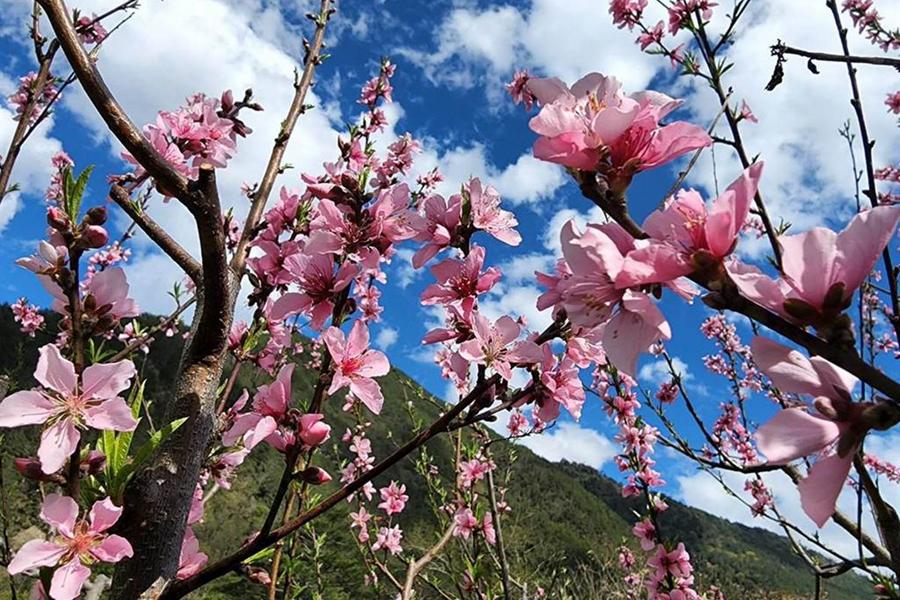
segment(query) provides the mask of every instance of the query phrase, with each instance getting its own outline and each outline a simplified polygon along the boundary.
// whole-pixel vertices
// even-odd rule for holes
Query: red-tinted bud
[[[68,217],[65,212],[57,207],[49,207],[47,213],[47,222],[50,227],[61,232],[67,232],[70,228],[70,223]]]
[[[96,475],[103,471],[106,465],[106,457],[104,453],[96,450],[92,450],[82,457],[80,467],[83,472],[90,475]]]
[[[91,225],[103,225],[108,219],[107,209],[103,206],[97,206],[88,210],[85,217],[84,222]]]
[[[89,248],[101,248],[107,244],[108,240],[108,235],[105,229],[98,225],[89,225],[84,229],[83,236]]]
[[[298,480],[314,485],[321,485],[329,482],[333,479],[328,472],[318,467],[309,467],[296,475]]]

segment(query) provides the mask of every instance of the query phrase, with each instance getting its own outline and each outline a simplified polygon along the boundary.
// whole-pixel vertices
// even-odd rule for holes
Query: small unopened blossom
[[[514,104],[523,104],[526,111],[530,111],[532,107],[537,101],[537,99],[532,92],[528,89],[527,84],[530,76],[526,70],[515,71],[512,81],[506,84],[506,89]]]
[[[900,91],[898,91],[888,95],[885,101],[885,104],[888,108],[889,112],[896,114],[900,114]]]

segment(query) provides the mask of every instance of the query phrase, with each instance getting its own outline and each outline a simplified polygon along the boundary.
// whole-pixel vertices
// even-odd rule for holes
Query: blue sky
[[[630,33],[613,28],[602,0],[523,0],[519,2],[392,0],[366,2],[345,0],[328,37],[332,57],[318,70],[313,112],[303,117],[287,159],[298,168],[282,177],[280,184],[297,187],[299,171],[315,172],[335,155],[334,135],[358,114],[357,91],[385,55],[397,64],[390,138],[408,131],[425,144],[418,168],[422,173],[437,163],[448,178],[440,190],[450,194],[471,174],[496,185],[519,220],[523,244],[515,249],[481,236],[490,264],[500,265],[508,277],[484,303],[486,312],[525,314],[536,329],[550,318],[535,311],[534,300],[539,291],[529,274],[536,268],[551,268],[558,230],[568,218],[587,216],[590,207],[560,169],[530,159],[529,116],[506,99],[501,88],[516,67],[571,80],[593,69],[620,77],[629,92],[652,87],[686,99],[676,117],[707,124],[719,109],[710,91],[675,76],[667,60],[640,54]],[[145,0],[141,9],[107,44],[99,63],[111,87],[138,124],[149,121],[157,110],[174,108],[191,92],[220,93],[223,89],[252,87],[266,111],[247,118],[256,133],[240,143],[238,157],[220,177],[224,200],[240,214],[247,205],[239,193],[239,183],[257,179],[290,96],[290,74],[298,55],[297,31],[308,28],[294,2],[271,0],[192,0],[188,2]],[[732,73],[736,99],[747,99],[761,120],[745,129],[748,146],[769,161],[761,188],[772,211],[794,224],[793,232],[824,224],[841,228],[855,208],[846,149],[836,130],[850,115],[843,72],[829,67],[815,79],[798,60],[788,63],[788,83],[772,94],[762,91],[771,70],[767,47],[779,37],[797,46],[834,51],[828,14],[814,1],[804,14],[773,0],[756,2],[731,56],[740,63]],[[14,259],[30,253],[44,232],[43,190],[49,177],[49,155],[63,146],[80,167],[97,165],[89,191],[94,204],[105,201],[104,174],[124,171],[117,149],[78,90],[70,91],[49,127],[43,128],[21,160],[14,179],[23,183],[23,193],[0,208],[1,303],[24,296],[43,306],[48,300],[31,275],[13,265]],[[399,253],[388,273],[394,283],[384,290],[384,323],[372,327],[373,339],[381,339],[392,362],[443,398],[448,388],[418,342],[435,318],[418,304],[418,295],[432,277],[425,271],[411,273],[408,251]],[[688,386],[703,414],[713,419],[724,396],[724,380],[706,372],[700,358],[715,349],[696,329],[710,311],[667,297],[661,305],[676,334],[667,349],[684,363]],[[589,399],[580,424],[566,422],[528,445],[552,459],[565,457],[596,466],[613,475],[611,429],[597,399]],[[171,306],[158,290],[170,288],[179,272],[143,239],[136,238],[128,272],[136,297],[145,309],[161,313]],[[7,96],[16,78],[34,67],[24,35],[26,2],[0,0],[0,92]],[[729,517],[746,520],[747,510],[721,502],[721,493],[686,464],[662,453],[660,462],[670,493]],[[877,154],[883,164],[900,153],[896,124],[879,106],[891,82],[865,71],[860,80],[870,104],[871,126],[878,136]],[[641,219],[658,205],[683,162],[638,176],[629,193],[633,215]],[[724,188],[741,171],[734,157],[721,149],[704,155],[688,182],[710,196],[717,182]],[[150,211],[190,249],[197,246],[182,208],[156,199]],[[764,247],[747,239],[740,250],[749,261],[764,258]],[[0,108],[0,146],[5,149],[11,130],[8,112]],[[645,383],[654,388],[654,358],[644,357]],[[752,414],[762,421],[771,411],[769,403],[759,398]],[[85,0],[79,6],[96,12],[112,4],[109,0]],[[790,503],[793,491],[781,484],[778,497]],[[118,215],[111,229],[120,231],[127,222]],[[749,327],[739,322],[740,332],[749,343]],[[887,19],[900,12],[883,3]]]

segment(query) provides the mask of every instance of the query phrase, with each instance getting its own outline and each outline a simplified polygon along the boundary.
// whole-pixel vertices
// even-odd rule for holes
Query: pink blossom
[[[900,91],[888,95],[885,101],[885,104],[888,108],[889,112],[896,114],[900,114]]]
[[[13,427],[46,423],[37,454],[45,473],[50,474],[59,470],[74,451],[81,436],[80,430],[90,427],[101,430],[133,431],[137,425],[130,407],[118,394],[128,388],[136,371],[131,361],[91,365],[85,369],[79,381],[73,363],[62,357],[56,345],[42,346],[34,376],[42,388],[17,392],[6,397],[0,404],[0,427]]]
[[[653,550],[656,545],[656,529],[652,522],[648,520],[638,522],[631,531],[640,542],[641,548],[645,551]]]
[[[533,399],[538,405],[536,412],[537,417],[543,422],[548,423],[558,418],[560,413],[560,406],[564,406],[567,410],[576,420],[580,419],[582,407],[585,399],[584,386],[580,378],[580,372],[578,367],[569,357],[565,356],[560,360],[555,357],[549,343],[542,346],[543,359],[540,364],[541,368],[539,384],[533,384],[534,391],[528,399]]]
[[[751,166],[716,199],[709,210],[700,195],[694,190],[680,191],[675,198],[670,198],[663,209],[651,213],[644,222],[643,228],[652,239],[649,243],[643,242],[626,256],[621,272],[616,277],[616,286],[629,287],[643,284],[667,282],[700,270],[709,269],[732,252],[749,213],[751,203],[756,192],[764,163],[758,162]]]
[[[750,107],[745,100],[742,100],[739,114],[741,119],[744,119],[752,123],[758,123],[758,119]]]
[[[28,335],[33,338],[35,334],[43,325],[45,318],[40,314],[40,310],[37,306],[28,304],[26,298],[20,298],[17,302],[11,305],[14,321],[20,324],[20,331]]]
[[[82,301],[85,311],[99,317],[107,317],[116,321],[126,318],[138,316],[140,312],[139,306],[132,298],[128,297],[130,287],[123,268],[115,267],[95,273],[83,288]],[[54,298],[51,308],[60,314],[67,315],[68,311],[69,300],[57,283],[48,277],[39,277],[44,287]]]
[[[641,50],[645,50],[652,45],[660,45],[664,34],[664,30],[665,26],[663,21],[659,21],[654,27],[654,28],[640,35],[637,40]]]
[[[784,464],[804,456],[820,454],[807,477],[798,484],[802,506],[807,515],[821,528],[835,511],[836,502],[851,467],[854,455],[868,428],[860,419],[866,404],[852,402],[851,394],[857,378],[820,357],[807,358],[802,354],[763,337],[755,337],[751,345],[754,360],[782,392],[805,394],[815,398],[814,405],[818,414],[811,414],[803,407],[783,409],[757,431],[756,438],[760,449],[771,464]]]
[[[513,103],[517,105],[523,103],[526,111],[530,111],[537,99],[528,89],[527,84],[530,78],[530,76],[526,70],[521,70],[515,72],[512,80],[506,85],[507,92],[512,99]]]
[[[358,512],[350,512],[351,524],[351,528],[359,528],[359,532],[357,537],[360,543],[365,543],[369,540],[368,523],[372,517],[366,510],[365,506],[360,506]]]
[[[199,541],[191,527],[187,527],[184,536],[180,553],[178,569],[176,573],[176,578],[180,580],[186,579],[198,573],[208,563],[208,556],[204,553],[200,551]]]
[[[421,301],[423,305],[441,304],[446,305],[458,305],[463,313],[471,310],[476,297],[489,291],[501,277],[500,271],[493,266],[482,272],[485,256],[485,250],[482,246],[473,245],[469,253],[463,260],[455,259],[446,259],[431,267],[431,271],[438,282],[428,286],[421,295]]]
[[[83,44],[99,44],[107,37],[108,32],[98,19],[95,13],[91,17],[85,16],[81,16],[76,23],[76,30],[80,39]]]
[[[677,577],[687,578],[693,573],[693,567],[690,562],[690,556],[687,552],[683,543],[679,543],[675,549],[668,552],[662,544],[657,545],[657,554],[648,560],[648,565],[656,569],[657,575],[663,578],[668,574]]]
[[[470,508],[466,507],[457,509],[453,516],[453,520],[454,526],[453,535],[467,540],[473,532],[479,525],[478,521]]]
[[[485,512],[482,521],[482,533],[488,544],[495,545],[497,540],[495,528],[493,522],[493,517],[491,512]]]
[[[451,196],[449,200],[445,200],[442,196],[434,194],[426,198],[422,204],[423,220],[418,222],[419,229],[414,239],[419,242],[427,242],[414,255],[412,261],[413,267],[418,269],[442,250],[451,244],[461,220],[461,213],[462,197],[458,195]]]
[[[513,213],[500,208],[501,199],[498,192],[490,185],[483,187],[481,181],[477,178],[472,178],[464,186],[464,191],[469,202],[471,211],[472,225],[477,229],[487,232],[495,238],[511,246],[518,246],[521,241],[521,236],[514,228],[518,223]]]
[[[321,335],[328,349],[335,366],[335,372],[328,393],[332,394],[344,387],[348,387],[353,394],[375,414],[380,413],[384,400],[380,387],[373,378],[388,374],[390,367],[387,357],[381,352],[369,349],[369,330],[361,321],[356,321],[346,339],[344,332],[336,327],[331,327]]]
[[[377,506],[384,510],[387,515],[391,515],[401,513],[404,509],[409,498],[405,493],[406,489],[405,485],[399,484],[392,480],[389,486],[381,488],[379,492],[383,501]]]
[[[301,291],[297,292],[288,292],[275,301],[269,313],[272,320],[279,321],[296,314],[308,314],[311,318],[311,326],[315,329],[321,329],[326,321],[333,313],[335,296],[347,287],[357,274],[357,267],[349,263],[343,263],[336,271],[334,257],[329,254],[312,254],[300,253],[289,256],[285,261],[285,268]]]
[[[542,105],[541,112],[528,123],[532,130],[540,136],[534,146],[534,157],[580,170],[604,172],[616,193],[622,193],[635,173],[659,166],[695,149],[709,145],[712,141],[701,127],[678,121],[660,128],[659,121],[679,105],[678,101],[656,92],[642,92],[628,96],[622,95],[618,79],[591,72],[569,88],[557,79],[532,79],[528,85]]]
[[[224,446],[229,447],[241,441],[245,449],[250,450],[263,441],[280,451],[284,450],[295,443],[294,433],[292,429],[279,428],[287,414],[291,401],[291,381],[294,365],[288,364],[281,368],[275,380],[270,384],[260,386],[254,397],[252,411],[237,415],[231,428],[223,434],[222,441]]]
[[[780,314],[807,324],[827,323],[848,306],[854,293],[871,271],[882,250],[893,236],[900,214],[900,206],[881,206],[857,214],[843,231],[836,233],[830,229],[818,227],[804,233],[779,238],[783,252],[783,279],[773,280],[755,268],[733,262],[728,265],[729,273],[743,295],[751,300]]]
[[[460,355],[466,359],[492,368],[507,381],[512,377],[511,369],[513,364],[533,364],[541,361],[542,355],[540,349],[533,341],[523,341],[515,342],[521,331],[521,326],[509,316],[503,315],[493,323],[477,312],[472,315],[474,339],[462,343],[459,348]]]
[[[389,551],[393,556],[402,552],[401,542],[403,535],[399,525],[389,527],[381,527],[378,532],[376,538],[376,542],[372,545],[372,550],[376,552],[382,548]]]
[[[88,565],[95,561],[115,563],[134,554],[129,542],[120,536],[106,533],[119,519],[123,508],[115,506],[109,498],[94,502],[88,520],[78,520],[78,506],[74,499],[50,493],[43,501],[40,517],[54,530],[55,536],[52,541],[33,540],[26,542],[13,558],[7,568],[11,576],[40,567],[55,567],[48,595],[55,600],[73,600],[80,595],[83,585],[92,572]]]
[[[630,30],[640,21],[642,14],[648,3],[648,0],[611,0],[609,11],[612,16],[613,23],[620,28],[626,27]]]
[[[484,479],[488,472],[492,471],[496,467],[492,461],[475,458],[465,461],[460,461],[458,469],[457,485],[463,490],[470,490],[475,483]]]

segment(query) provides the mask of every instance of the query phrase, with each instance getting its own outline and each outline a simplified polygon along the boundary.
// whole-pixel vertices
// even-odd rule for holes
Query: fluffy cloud
[[[391,327],[385,326],[381,326],[376,334],[374,342],[377,347],[385,351],[397,342],[399,335],[397,330]]]
[[[670,370],[665,360],[661,359],[654,362],[643,365],[638,374],[640,380],[658,385],[670,379]],[[671,359],[674,371],[681,376],[682,381],[689,381],[693,379],[693,374],[690,373],[688,365],[677,356],[673,356]]]
[[[582,464],[599,469],[609,460],[615,456],[617,452],[615,444],[610,440],[596,431],[581,426],[572,422],[560,422],[549,430],[541,434],[533,435],[523,438],[518,442],[548,460],[554,462],[565,460]]]
[[[543,74],[553,74],[571,82],[589,71],[616,73],[630,89],[640,89],[647,86],[658,67],[656,59],[641,53],[633,46],[635,34],[615,28],[607,11],[607,3],[594,0],[532,0],[526,8],[521,10],[507,3],[483,8],[464,7],[451,11],[441,24],[436,35],[436,48],[402,50],[405,54],[420,65],[433,82],[472,88],[476,83],[486,82],[488,96],[498,102],[502,96],[502,84],[514,68],[522,66]]]

